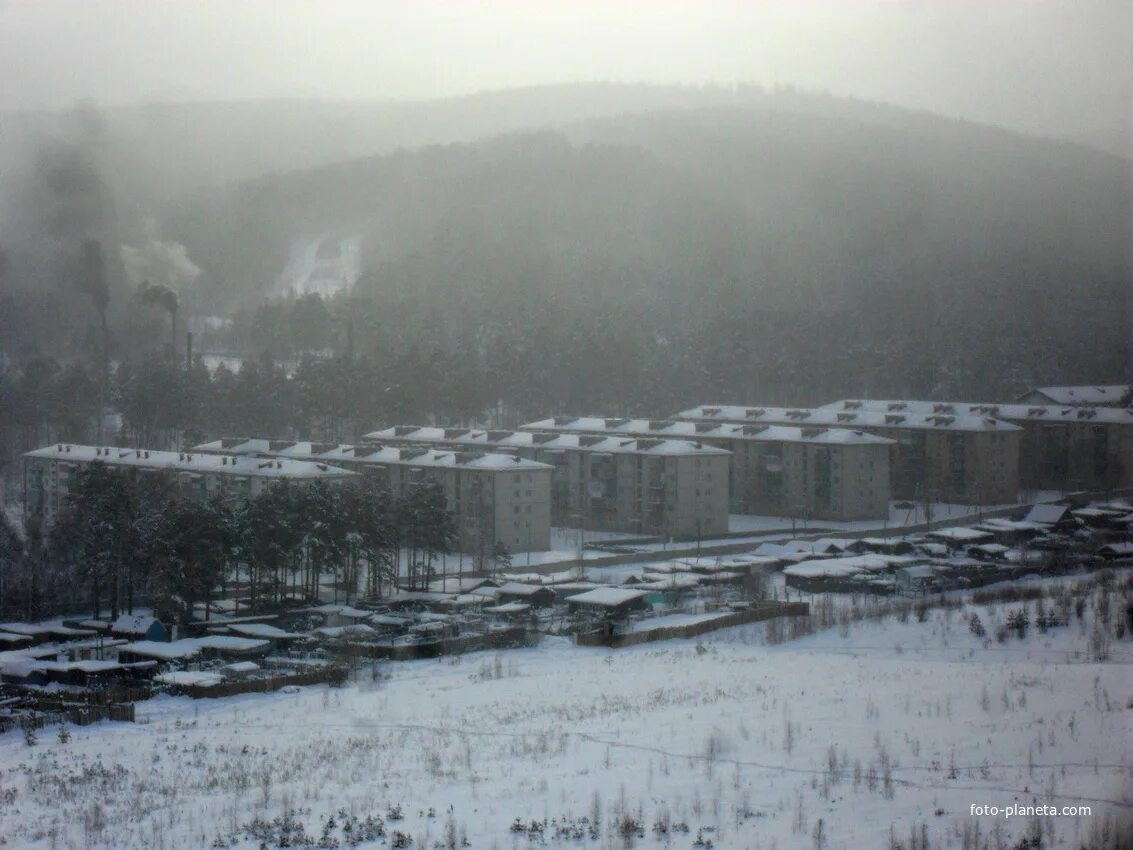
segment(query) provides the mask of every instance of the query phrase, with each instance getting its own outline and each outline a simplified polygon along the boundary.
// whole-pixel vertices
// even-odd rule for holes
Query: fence
[[[44,699],[30,700],[25,710],[17,714],[0,716],[0,733],[6,732],[16,727],[36,730],[65,723],[82,726],[105,720],[124,722],[135,722],[135,706],[131,703],[112,703],[106,704],[72,703]]]
[[[341,643],[332,650],[343,656],[354,658],[387,659],[396,661],[422,659],[484,650],[513,648],[530,645],[538,636],[523,626],[509,628],[478,634],[462,635],[412,643]]]
[[[809,604],[802,602],[778,602],[774,603],[763,603],[750,609],[682,625],[666,626],[640,631],[624,633],[610,633],[599,631],[578,634],[575,638],[576,644],[582,646],[604,646],[612,648],[625,647],[655,641],[673,639],[686,639],[719,629],[762,621],[779,617],[789,617],[808,616]]]
[[[340,682],[345,680],[346,672],[341,667],[329,666],[315,671],[262,678],[219,683],[215,685],[182,685],[171,687],[172,692],[184,694],[193,698],[216,698],[251,693],[260,693],[273,692],[290,685],[299,686]]]

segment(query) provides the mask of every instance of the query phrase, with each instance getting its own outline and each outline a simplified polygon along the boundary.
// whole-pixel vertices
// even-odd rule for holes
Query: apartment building
[[[255,497],[273,481],[284,480],[307,483],[317,481],[337,482],[353,477],[353,473],[326,463],[295,460],[240,457],[234,455],[191,452],[178,452],[66,444],[60,443],[25,453],[23,487],[25,512],[29,516],[38,516],[51,523],[64,504],[74,476],[84,467],[97,462],[134,476],[167,473],[185,494],[204,499],[218,496],[238,500]]]
[[[203,444],[197,451],[223,451],[235,454],[322,462],[356,472],[400,498],[411,488],[429,482],[437,484],[445,495],[447,507],[452,512],[457,532],[457,549],[478,556],[490,554],[498,542],[512,551],[538,551],[550,549],[552,466],[509,454],[368,444],[355,446],[301,441],[234,438]]]
[[[1133,486],[1133,410],[1099,405],[1096,401],[1078,405],[1053,405],[977,403],[895,400],[841,400],[825,407],[836,410],[864,410],[888,414],[910,411],[939,415],[988,416],[1021,428],[1018,464],[1020,485],[1029,490],[1101,491]]]
[[[856,430],[816,427],[742,425],[655,420],[560,416],[520,426],[524,431],[641,439],[690,440],[730,452],[729,507],[735,513],[850,521],[888,517],[889,505],[889,449],[893,441]]]
[[[951,503],[987,505],[1016,503],[1019,493],[1018,460],[1022,430],[1017,426],[985,414],[915,410],[872,411],[860,407],[780,408],[751,406],[705,405],[679,412],[677,419],[699,423],[766,424],[787,424],[825,428],[848,428],[893,440],[889,470],[893,498],[917,500],[931,498]]]
[[[386,445],[443,446],[504,452],[554,466],[551,487],[551,516],[553,525],[692,539],[728,531],[730,455],[726,450],[696,441],[542,432],[399,426],[367,434],[365,438]]]

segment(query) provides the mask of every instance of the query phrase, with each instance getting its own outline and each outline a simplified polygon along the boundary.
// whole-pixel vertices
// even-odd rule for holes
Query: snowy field
[[[554,845],[583,847],[858,848],[1013,848],[1038,827],[1046,847],[1078,848],[1095,832],[1125,816],[1133,796],[1133,646],[1127,638],[1110,642],[1107,661],[1094,662],[1100,594],[1094,593],[1068,625],[998,641],[973,635],[968,617],[977,612],[990,637],[1019,603],[927,611],[922,623],[916,615],[850,622],[784,643],[768,645],[765,624],[723,630],[694,641],[674,641],[618,650],[581,649],[562,639],[546,639],[535,649],[390,665],[376,681],[369,671],[344,688],[309,687],[294,693],[196,701],[165,697],[138,705],[142,723],[75,727],[66,743],[48,728],[30,748],[18,731],[0,737],[0,844],[6,847],[241,848],[288,846],[380,846],[508,848]],[[971,805],[1090,805],[1092,814],[1031,819],[970,815]],[[1110,608],[1110,628],[1121,612]]]

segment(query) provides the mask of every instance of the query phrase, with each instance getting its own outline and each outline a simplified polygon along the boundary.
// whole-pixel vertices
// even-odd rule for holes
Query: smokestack
[[[354,343],[353,320],[351,319],[347,321],[347,357],[351,362],[354,358]]]
[[[191,331],[186,331],[186,369],[188,370],[192,367],[193,357],[193,335]]]

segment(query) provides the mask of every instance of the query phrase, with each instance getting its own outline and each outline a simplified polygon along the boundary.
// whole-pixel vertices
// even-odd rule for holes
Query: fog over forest
[[[849,395],[1002,399],[1044,383],[1121,380],[1129,357],[1128,160],[1090,148],[866,101],[781,87],[669,87],[596,84],[527,89],[416,105],[246,104],[101,109],[88,103],[56,115],[30,114],[4,134],[6,156],[23,166],[6,171],[2,229],[5,392],[51,393],[26,374],[46,370],[67,384],[65,414],[48,397],[5,406],[31,439],[83,436],[72,427],[97,405],[98,311],[82,290],[79,246],[96,239],[104,252],[108,344],[119,406],[169,421],[157,399],[139,400],[145,370],[167,368],[170,305],[183,358],[186,327],[196,330],[196,352],[296,362],[306,355],[353,358],[337,369],[342,419],[327,432],[302,411],[320,405],[292,381],[277,402],[288,413],[245,422],[199,410],[162,433],[172,446],[179,431],[260,425],[279,435],[349,436],[401,420],[505,424],[560,411],[663,415],[711,397],[803,405]],[[173,305],[137,296],[142,281],[172,289]]]

